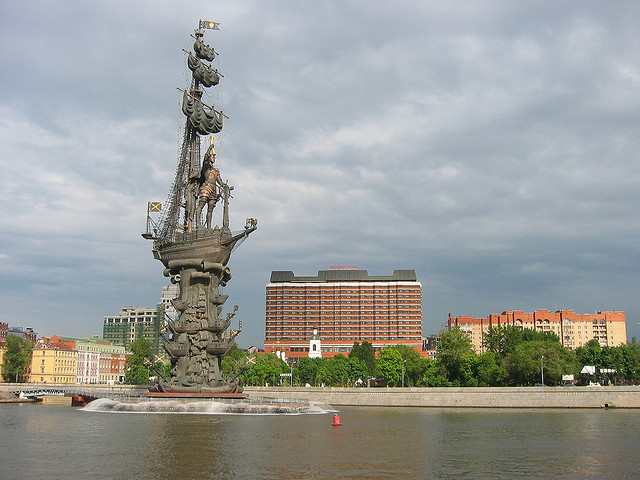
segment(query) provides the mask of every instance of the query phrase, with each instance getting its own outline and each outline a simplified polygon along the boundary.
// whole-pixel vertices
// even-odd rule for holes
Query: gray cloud
[[[335,264],[356,264],[374,274],[390,274],[395,268],[415,268],[423,284],[425,334],[435,332],[450,313],[483,316],[509,309],[565,308],[584,313],[607,308],[627,311],[629,337],[637,335],[640,304],[635,293],[639,263],[639,136],[640,39],[635,22],[640,9],[635,2],[617,2],[616,8],[596,2],[537,2],[531,5],[509,2],[345,2],[340,3],[221,2],[212,13],[207,2],[196,3],[192,10],[171,2],[154,2],[153,7],[117,1],[55,4],[33,0],[21,6],[0,6],[0,59],[4,66],[0,85],[1,199],[0,262],[4,273],[0,287],[5,322],[35,327],[41,334],[99,335],[103,316],[117,313],[122,305],[154,305],[166,280],[139,233],[144,229],[146,201],[164,199],[172,181],[180,129],[179,91],[187,83],[182,48],[190,49],[190,35],[200,17],[221,22],[221,31],[205,35],[220,54],[221,88],[208,99],[231,117],[216,143],[223,176],[235,185],[231,226],[241,228],[246,217],[259,217],[259,229],[231,258],[235,277],[226,289],[244,322],[241,345],[263,344],[264,287],[272,270],[290,269],[302,276]]]

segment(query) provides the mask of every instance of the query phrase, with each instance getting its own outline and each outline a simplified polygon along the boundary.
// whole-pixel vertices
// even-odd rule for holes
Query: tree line
[[[373,385],[438,387],[455,386],[529,386],[543,383],[550,386],[561,385],[563,375],[572,375],[582,383],[595,382],[618,385],[640,384],[640,345],[634,336],[631,342],[614,347],[603,347],[594,339],[573,351],[565,348],[556,334],[509,326],[490,327],[483,339],[483,354],[476,353],[467,334],[455,327],[441,333],[435,358],[424,358],[415,350],[405,345],[388,346],[377,352],[369,342],[355,342],[348,356],[339,354],[331,358],[302,358],[292,367],[273,353],[249,354],[234,346],[222,360],[223,375],[239,377],[242,384],[252,386],[274,385],[317,386],[362,386]],[[140,339],[130,344],[131,355],[127,361],[125,382],[147,384],[149,376],[157,375],[168,376],[169,365],[152,362],[152,345],[147,339]],[[32,342],[18,337],[8,336],[2,372],[5,381],[20,380],[27,371],[30,361]],[[596,366],[596,375],[581,375],[580,371],[585,365]]]
[[[563,375],[574,375],[575,380],[582,383],[596,382],[619,385],[640,383],[640,345],[634,337],[631,342],[614,347],[601,347],[597,339],[591,340],[585,346],[572,350],[565,348],[556,334],[509,326],[497,326],[489,329],[483,340],[484,353],[476,354],[467,334],[455,327],[441,333],[435,358],[423,358],[416,350],[404,345],[389,346],[380,350],[377,355],[370,342],[355,343],[348,356],[339,354],[331,358],[302,358],[292,367],[272,353],[248,354],[235,347],[222,359],[223,371],[228,374],[235,370],[242,369],[240,377],[244,385],[258,386],[263,385],[359,386],[374,385],[439,387],[454,386],[531,386],[539,384],[554,386],[563,384]],[[585,365],[595,366],[598,372],[605,369],[610,372],[587,375],[579,373]],[[252,363],[245,364],[249,356]]]

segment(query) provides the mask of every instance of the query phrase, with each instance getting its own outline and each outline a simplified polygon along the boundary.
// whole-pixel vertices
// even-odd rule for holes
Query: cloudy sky
[[[184,54],[199,19],[220,22],[220,31],[208,31],[204,39],[221,54],[216,64],[225,78],[209,100],[231,117],[216,143],[222,176],[235,186],[231,207],[231,229],[242,229],[246,216],[259,218],[259,228],[232,256],[233,279],[225,290],[244,325],[240,346],[264,344],[264,291],[272,270],[291,270],[297,275],[313,275],[331,265],[356,265],[374,275],[391,275],[394,269],[415,269],[423,286],[424,334],[436,333],[449,314],[483,316],[508,310],[567,309],[582,313],[606,310],[626,310],[629,339],[640,334],[640,161],[640,3],[633,1],[475,1],[198,1],[28,1],[4,1],[0,7],[0,280],[1,322],[34,328],[41,335],[101,336],[103,316],[118,314],[122,305],[154,306],[166,281],[161,263],[152,258],[151,243],[142,239],[148,200],[165,200],[174,175],[181,122],[179,88],[188,85]]]

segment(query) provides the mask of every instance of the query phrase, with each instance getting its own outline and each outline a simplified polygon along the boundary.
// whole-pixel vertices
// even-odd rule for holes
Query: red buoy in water
[[[342,425],[341,420],[339,415],[335,414],[334,413],[333,419],[333,423],[331,424],[335,427],[340,426]]]

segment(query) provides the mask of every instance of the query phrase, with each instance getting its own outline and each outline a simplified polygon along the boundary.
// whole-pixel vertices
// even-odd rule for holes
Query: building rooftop
[[[270,281],[272,283],[278,283],[287,282],[294,283],[333,282],[356,281],[362,282],[417,281],[416,270],[395,270],[392,276],[369,276],[367,270],[319,270],[317,276],[295,276],[292,271],[272,271]]]

